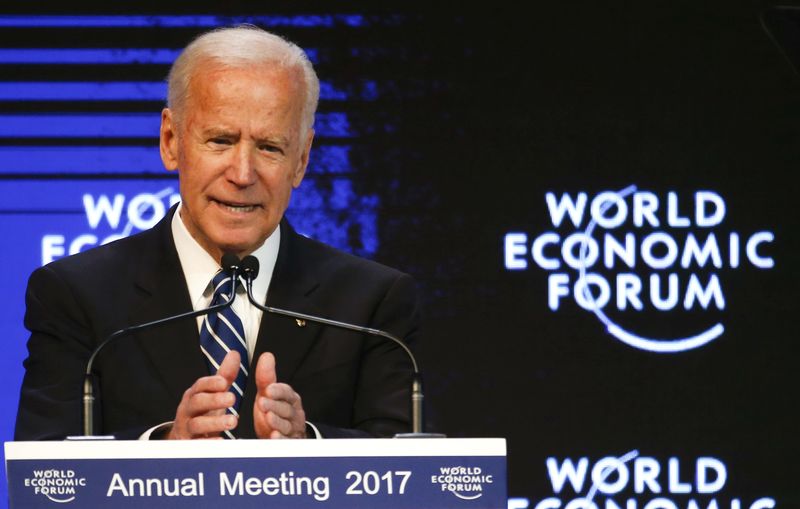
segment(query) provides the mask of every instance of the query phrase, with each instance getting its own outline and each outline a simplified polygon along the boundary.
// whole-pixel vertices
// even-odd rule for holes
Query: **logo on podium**
[[[65,503],[72,502],[75,498],[77,493],[81,488],[86,486],[86,478],[80,476],[73,470],[68,469],[64,470],[60,469],[36,469],[31,472],[31,475],[24,479],[24,486],[32,490],[34,494],[43,496],[54,502],[61,503]]]

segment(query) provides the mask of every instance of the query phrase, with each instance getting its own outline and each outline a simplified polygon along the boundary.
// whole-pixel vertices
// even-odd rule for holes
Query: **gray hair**
[[[300,47],[279,36],[263,30],[253,25],[241,25],[234,27],[219,28],[201,35],[192,41],[174,62],[168,74],[168,90],[167,105],[174,113],[178,122],[181,117],[189,92],[190,81],[201,62],[210,60],[224,67],[239,68],[260,63],[271,63],[289,69],[299,69],[302,73],[305,91],[305,96],[302,132],[312,128],[319,97],[319,80],[307,55]]]

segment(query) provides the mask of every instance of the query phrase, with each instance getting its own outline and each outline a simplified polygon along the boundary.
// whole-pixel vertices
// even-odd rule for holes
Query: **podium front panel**
[[[184,508],[221,507],[254,508],[258,507],[347,509],[362,508],[378,509],[411,508],[417,509],[478,508],[505,509],[507,504],[506,485],[506,445],[504,439],[359,439],[355,440],[290,440],[182,441],[178,442],[140,441],[11,442],[5,444],[10,508],[97,507],[134,508]]]

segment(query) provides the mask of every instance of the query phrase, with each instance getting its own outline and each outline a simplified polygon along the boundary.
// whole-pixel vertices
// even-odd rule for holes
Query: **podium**
[[[317,440],[85,441],[49,442],[9,442],[5,444],[6,467],[10,508],[148,508],[265,508],[388,509],[411,508],[417,509],[480,508],[503,509],[507,508],[506,465],[506,444],[504,439],[325,439]]]

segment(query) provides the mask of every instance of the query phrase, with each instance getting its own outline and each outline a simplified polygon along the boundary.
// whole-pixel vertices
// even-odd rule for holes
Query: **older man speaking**
[[[110,334],[125,327],[209,306],[221,293],[220,260],[224,253],[256,256],[262,268],[253,288],[256,298],[271,305],[384,329],[412,341],[418,332],[415,287],[409,275],[344,253],[296,234],[283,217],[292,191],[303,180],[313,139],[313,123],[320,87],[311,63],[299,47],[256,27],[234,27],[208,32],[192,42],[175,62],[169,74],[168,108],[163,109],[159,148],[165,167],[179,174],[181,202],[153,229],[52,263],[33,272],[27,289],[25,325],[31,331],[15,435],[16,440],[52,439],[80,433],[82,374],[92,350]],[[381,339],[263,313],[240,297],[227,312],[152,328],[111,344],[98,357],[95,365],[100,405],[98,416],[100,432],[122,438],[280,438],[384,436],[407,430],[410,365],[399,347]],[[226,335],[241,345],[227,345]]]

